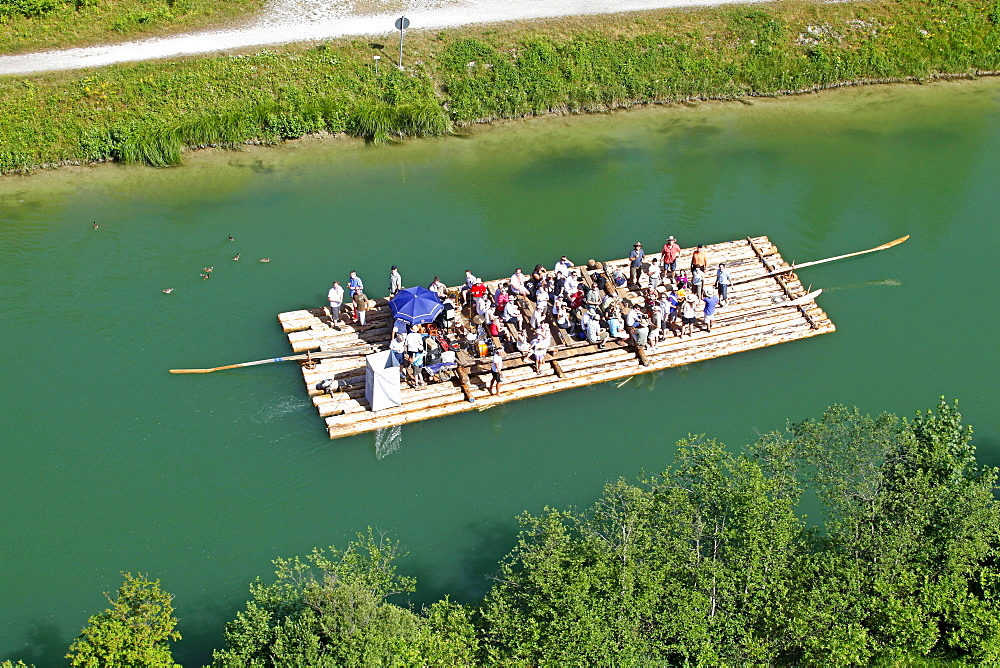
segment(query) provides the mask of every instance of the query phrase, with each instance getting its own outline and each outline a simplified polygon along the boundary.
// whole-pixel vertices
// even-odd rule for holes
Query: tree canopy
[[[970,428],[963,426],[956,408],[942,401],[936,411],[906,422],[888,414],[875,419],[837,405],[820,417],[765,436],[745,453],[734,454],[712,440],[693,437],[681,443],[675,464],[661,474],[632,483],[620,480],[607,486],[601,499],[587,512],[547,510],[540,516],[522,516],[523,531],[481,608],[488,662],[553,663],[849,664],[904,660],[916,657],[963,657],[990,663],[1000,659],[996,551],[1000,537],[1000,513],[993,495],[998,472],[977,467]],[[812,526],[796,510],[806,490],[820,500],[826,522]]]
[[[96,668],[157,667],[172,668],[177,665],[172,658],[168,641],[180,640],[181,636],[175,629],[178,620],[173,616],[172,596],[160,589],[160,580],[151,580],[144,574],[123,573],[124,581],[114,599],[106,593],[112,607],[99,614],[90,617],[80,636],[73,642],[66,657],[74,667]]]
[[[418,613],[387,601],[388,597],[414,591],[415,579],[396,575],[393,561],[399,557],[399,544],[369,530],[345,549],[314,550],[304,561],[297,558],[275,560],[277,581],[266,585],[259,580],[251,586],[252,600],[225,629],[226,649],[215,652],[215,665],[229,668],[297,665],[316,667],[330,666],[461,665],[472,663],[477,645],[469,611],[445,599]]]

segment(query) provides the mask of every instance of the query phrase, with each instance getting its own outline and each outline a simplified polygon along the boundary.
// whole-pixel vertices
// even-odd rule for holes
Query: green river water
[[[400,569],[418,578],[417,604],[448,594],[465,602],[481,596],[497,560],[513,546],[518,512],[593,502],[605,481],[667,466],[678,437],[703,432],[737,446],[836,402],[905,415],[934,406],[939,394],[958,399],[985,462],[1000,463],[995,265],[1000,164],[1000,81],[861,89],[783,100],[640,110],[603,116],[546,119],[474,130],[469,136],[377,147],[335,140],[301,142],[278,148],[191,156],[181,168],[162,170],[108,166],[0,179],[0,367],[3,379],[0,471],[0,656],[56,665],[89,615],[103,609],[123,570],[149,572],[174,594],[183,637],[174,656],[188,666],[207,662],[255,576],[270,577],[272,557],[303,554],[316,545],[341,545],[369,525],[396,536],[409,552]],[[833,334],[637,378],[623,386],[605,384],[404,427],[399,451],[379,460],[370,434],[330,442],[293,365],[274,365],[196,376],[168,375],[168,368],[212,366],[288,353],[275,314],[322,304],[330,281],[356,268],[374,293],[382,295],[390,264],[399,264],[405,283],[460,282],[466,268],[491,278],[566,254],[575,261],[624,257],[636,239],[655,250],[668,233],[687,245],[768,234],[788,260],[804,261],[864,249],[910,233],[912,239],[894,250],[801,271],[803,282],[826,290],[819,300],[839,329]],[[198,277],[205,266],[216,267],[210,281]]]

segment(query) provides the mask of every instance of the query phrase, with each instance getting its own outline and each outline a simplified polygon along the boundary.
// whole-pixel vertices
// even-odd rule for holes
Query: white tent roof
[[[400,376],[397,360],[390,350],[366,355],[366,380],[365,395],[372,411],[377,411],[401,405]]]

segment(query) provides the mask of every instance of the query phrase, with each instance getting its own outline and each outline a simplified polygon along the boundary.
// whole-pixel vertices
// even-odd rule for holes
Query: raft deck
[[[402,406],[372,413],[365,398],[365,352],[349,353],[336,358],[321,359],[301,367],[306,388],[333,439],[470,410],[482,410],[503,403],[577,387],[675,367],[835,331],[834,324],[814,300],[797,306],[781,306],[807,292],[793,272],[765,278],[765,274],[787,266],[775,245],[764,236],[706,246],[709,262],[706,281],[714,284],[714,266],[723,261],[734,283],[752,279],[759,279],[731,288],[727,306],[718,310],[710,333],[695,326],[694,335],[678,338],[668,333],[653,350],[643,350],[630,343],[608,341],[604,348],[582,341],[571,340],[553,325],[553,344],[538,376],[529,361],[516,353],[505,356],[503,393],[493,397],[487,390],[490,379],[489,358],[474,358],[461,351],[456,378],[415,389],[402,382]],[[323,308],[280,313],[278,319],[294,351],[328,353],[368,344],[384,351],[388,346],[393,324],[386,299],[379,299],[368,313],[367,328],[362,332],[356,323],[341,323],[342,332],[333,329]],[[340,381],[340,390],[332,395],[316,390],[316,384],[327,377]],[[607,290],[639,304],[643,300],[639,292],[614,287],[609,279]],[[618,266],[627,276],[627,258],[602,263],[607,274]],[[689,269],[692,249],[683,249],[677,263],[678,269]],[[506,278],[484,282],[492,292]],[[522,298],[520,302],[527,318],[533,305]],[[587,276],[586,266],[576,267],[580,276]],[[659,253],[645,255],[647,262]]]

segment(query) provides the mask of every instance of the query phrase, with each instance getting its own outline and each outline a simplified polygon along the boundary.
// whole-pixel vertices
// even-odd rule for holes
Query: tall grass
[[[637,36],[617,37],[591,32],[577,34],[563,41],[542,38],[525,41],[513,49],[499,48],[487,40],[471,38],[454,39],[435,63],[435,74],[446,94],[453,119],[460,122],[542,113],[553,110],[601,110],[634,104],[698,97],[731,97],[774,94],[845,82],[1000,70],[1000,3],[975,0],[927,0],[890,5],[855,3],[848,10],[815,6],[812,20],[792,22],[775,6],[736,7],[703,11],[709,19],[687,34],[652,31]]]
[[[358,42],[278,53],[267,51],[248,56],[218,56],[186,61],[115,66],[94,73],[50,75],[0,81],[0,173],[63,161],[110,159],[154,165],[177,164],[185,148],[208,146],[237,147],[250,142],[270,143],[317,132],[347,133],[376,143],[448,133],[452,124],[545,113],[553,110],[592,111],[652,102],[778,94],[839,83],[1000,70],[1000,0],[878,0],[852,3],[758,5],[661,12],[623,28],[612,18],[591,21],[591,28],[564,33],[511,35],[476,29],[416,39],[414,67],[404,72],[390,66],[375,74],[368,43]]]

